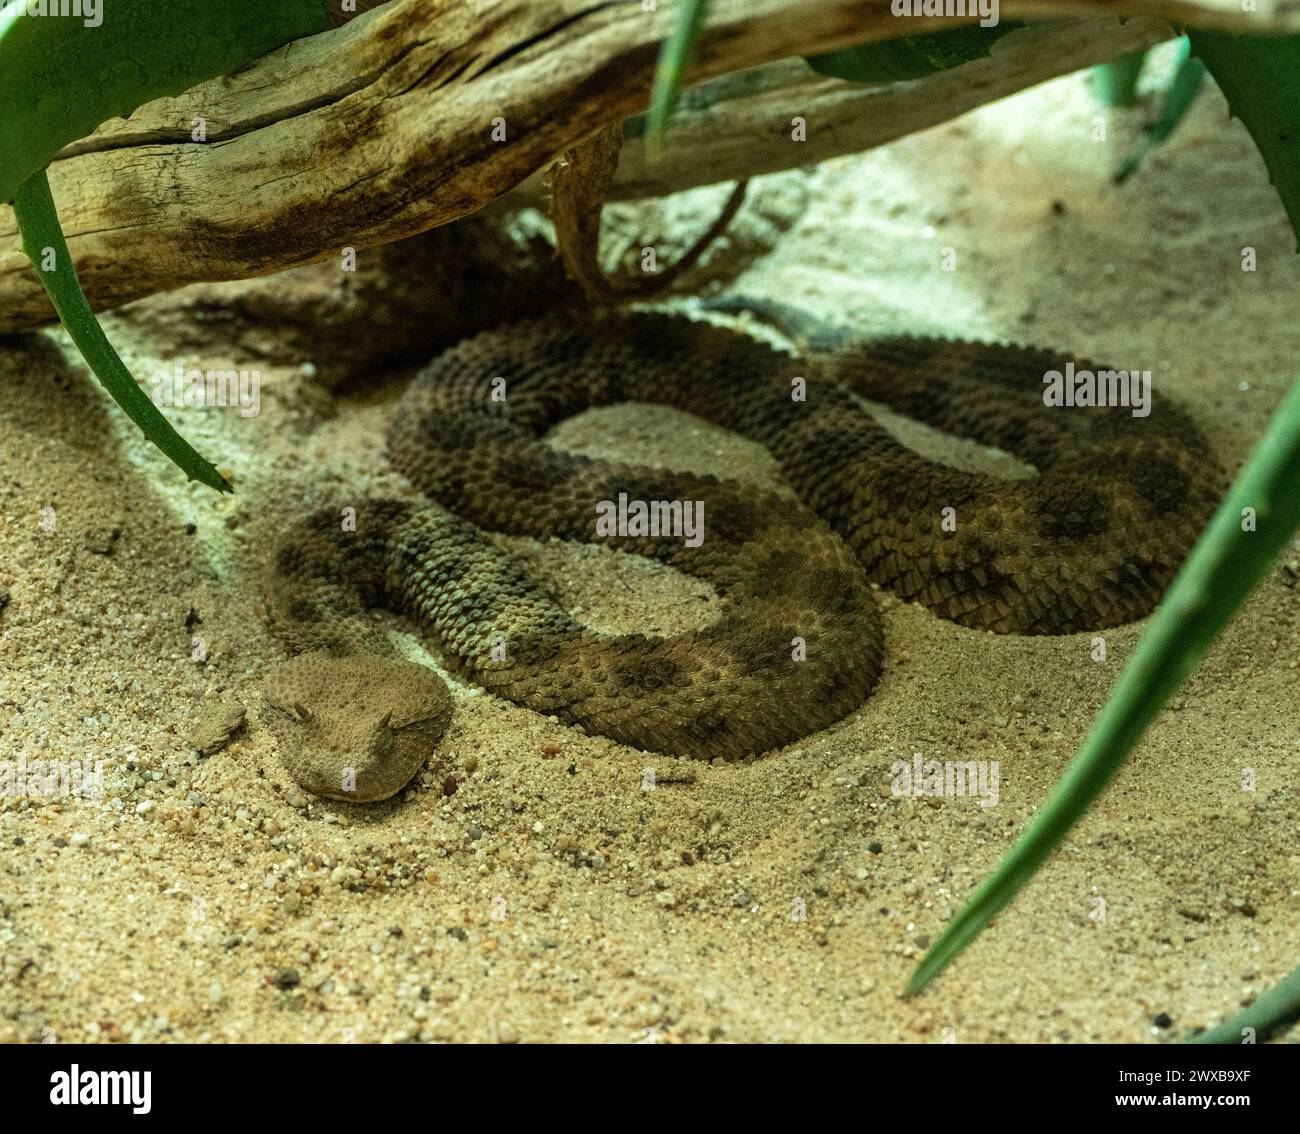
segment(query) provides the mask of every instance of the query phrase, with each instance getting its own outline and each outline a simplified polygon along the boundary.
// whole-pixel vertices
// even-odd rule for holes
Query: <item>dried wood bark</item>
[[[55,196],[88,295],[100,309],[190,282],[246,278],[399,239],[473,213],[512,190],[602,127],[636,116],[647,104],[656,56],[676,14],[675,5],[581,0],[395,0],[332,32],[289,45],[236,74],[154,103],[70,147],[50,169]],[[663,167],[651,169],[632,152],[624,162],[613,195],[647,194],[799,164],[872,145],[929,125],[1031,83],[1131,50],[1171,33],[1165,24],[1117,25],[1115,12],[1267,31],[1300,28],[1300,0],[1258,0],[1258,11],[1243,14],[1237,0],[1003,0],[1002,17],[1094,15],[1093,27],[1074,22],[1007,36],[995,59],[883,92],[812,82],[808,104],[825,115],[816,146],[800,149],[775,140],[767,115],[787,111],[779,90],[737,100],[723,118],[710,120],[707,107],[684,113],[674,148]],[[691,86],[729,72],[899,34],[888,0],[715,0],[688,80]],[[0,333],[49,323],[51,308],[18,245],[11,210],[0,208]],[[909,18],[908,34],[950,25],[951,21]]]

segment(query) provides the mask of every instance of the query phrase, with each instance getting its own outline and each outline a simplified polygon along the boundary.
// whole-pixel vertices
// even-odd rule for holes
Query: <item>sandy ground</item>
[[[191,727],[225,697],[253,706],[262,674],[285,655],[262,621],[256,565],[280,526],[303,509],[397,487],[377,455],[403,375],[376,376],[337,398],[318,391],[298,367],[264,368],[261,415],[194,409],[171,411],[183,432],[234,474],[238,494],[223,499],[182,479],[129,429],[80,367],[59,362],[54,336],[0,343],[0,589],[0,758],[104,761],[104,802],[0,799],[0,1039],[79,1041],[1158,1041],[1218,1022],[1297,964],[1300,590],[1282,567],[1274,570],[1064,849],[927,995],[899,997],[913,965],[1057,781],[1137,640],[1140,626],[1106,632],[1107,661],[1093,662],[1090,635],[1032,640],[967,631],[884,595],[888,662],[877,693],[843,723],[750,765],[716,767],[635,753],[462,686],[441,764],[394,801],[368,808],[306,800],[283,771],[257,718],[225,749],[204,759],[185,742]],[[1300,359],[1295,242],[1254,148],[1214,91],[1140,176],[1117,190],[1107,176],[1136,139],[1143,110],[1110,113],[1106,141],[1093,140],[1097,110],[1082,79],[1072,77],[866,156],[762,180],[737,232],[693,276],[700,290],[781,298],[863,333],[904,331],[1032,341],[1154,372],[1156,388],[1185,402],[1233,469],[1259,434]],[[519,545],[592,625],[669,630],[705,620],[715,599],[695,582],[601,550]],[[557,431],[570,448],[771,481],[772,462],[748,443],[662,409],[624,407],[582,415]],[[1000,761],[1001,801],[892,799],[889,765],[912,756]],[[635,246],[660,222],[695,231],[724,192],[711,189],[658,210],[619,210],[614,227]],[[166,342],[142,342],[117,318],[109,329],[141,375],[174,365]],[[239,364],[214,337],[204,365]],[[1258,271],[1242,272],[1244,247],[1257,250]]]

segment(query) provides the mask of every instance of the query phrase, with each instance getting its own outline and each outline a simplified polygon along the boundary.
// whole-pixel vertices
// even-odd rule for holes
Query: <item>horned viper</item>
[[[553,318],[481,334],[445,352],[417,376],[398,407],[388,437],[388,458],[433,504],[371,499],[356,505],[354,531],[337,508],[320,511],[286,533],[276,552],[270,586],[275,626],[299,653],[265,682],[264,715],[278,736],[280,757],[301,785],[319,794],[353,800],[381,799],[400,789],[431,752],[450,718],[450,693],[432,670],[401,659],[365,615],[374,606],[407,613],[435,640],[450,667],[498,696],[636,748],[704,758],[735,758],[776,748],[844,718],[870,695],[881,669],[883,642],[873,583],[963,626],[1013,634],[1067,634],[1126,623],[1151,611],[1211,513],[1224,477],[1191,419],[1165,398],[1142,420],[1122,408],[1050,409],[1043,404],[1043,375],[1064,365],[1054,352],[972,342],[893,337],[802,361],[733,331],[678,316],[638,314],[614,318]],[[602,541],[705,579],[723,599],[722,614],[709,626],[671,637],[599,634],[572,617],[483,531],[592,542],[599,501],[702,501],[705,531],[700,542],[665,533],[604,535]],[[625,401],[667,403],[765,445],[801,503],[730,481],[571,455],[546,443],[551,426],[589,407]],[[860,401],[867,398],[943,430],[1009,451],[1037,468],[1037,478],[1016,483],[940,465],[902,446]]]

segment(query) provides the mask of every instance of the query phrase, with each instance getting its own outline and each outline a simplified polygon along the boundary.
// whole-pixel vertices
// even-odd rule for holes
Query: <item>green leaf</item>
[[[1028,828],[924,957],[908,984],[908,995],[921,991],[965,947],[1029,880],[1103,790],[1170,695],[1179,687],[1300,525],[1300,383],[1294,383],[1268,429],[1164,597],[1078,755]],[[1243,531],[1243,509],[1254,509],[1255,531]]]
[[[1202,61],[1192,56],[1189,42],[1185,37],[1180,44],[1175,73],[1165,94],[1160,114],[1140,146],[1122,163],[1115,175],[1115,182],[1122,183],[1131,175],[1150,151],[1168,139],[1187,114],[1202,86],[1206,68]]]
[[[66,144],[91,134],[99,124],[115,116],[127,116],[148,100],[181,93],[204,80],[228,73],[285,42],[334,27],[325,0],[219,0],[112,0],[101,5],[101,24],[88,28],[80,17],[26,16],[26,3],[13,3],[0,8],[0,185],[0,203],[11,202],[19,187],[33,174],[45,167]]]
[[[230,486],[213,465],[200,456],[168,422],[135,381],[107,339],[83,293],[61,229],[45,172],[41,170],[24,183],[13,203],[23,242],[23,249],[37,271],[61,321],[85,360],[116,402],[155,445],[192,478],[220,491],[232,491]]]
[[[1093,68],[1089,77],[1096,93],[1103,105],[1113,108],[1130,108],[1136,101],[1136,90],[1146,56],[1145,50],[1129,53]]]
[[[146,436],[190,477],[221,491],[231,491],[228,482],[174,430],[136,383],[105,336],[80,286],[43,170],[65,145],[87,135],[110,117],[125,116],[150,99],[179,94],[202,81],[228,73],[285,42],[334,27],[326,0],[278,0],[270,4],[245,0],[114,0],[100,8],[93,27],[83,16],[28,16],[26,3],[11,3],[0,8],[0,203],[12,203],[24,246],[62,323],[95,375]]]
[[[679,98],[683,76],[692,59],[704,20],[708,0],[680,0],[677,20],[671,35],[662,48],[657,64],[646,122],[645,148],[648,156],[654,161],[662,154],[663,139],[668,122]]]
[[[1257,997],[1246,1010],[1230,1021],[1191,1038],[1187,1042],[1197,1044],[1239,1044],[1247,1041],[1243,1034],[1247,1029],[1252,1033],[1251,1041],[1263,1038],[1270,1032],[1281,1026],[1300,1012],[1300,968],[1296,968],[1274,988]]]
[[[864,83],[883,83],[921,78],[987,56],[993,44],[1004,35],[1025,26],[1018,21],[1008,21],[986,28],[978,26],[962,27],[925,35],[874,42],[833,52],[806,57],[806,61],[815,71],[826,76]]]
[[[1253,37],[1194,30],[1189,32],[1192,52],[1203,61],[1227,99],[1231,112],[1243,122],[1263,157],[1273,184],[1279,193],[1300,246],[1300,36]]]

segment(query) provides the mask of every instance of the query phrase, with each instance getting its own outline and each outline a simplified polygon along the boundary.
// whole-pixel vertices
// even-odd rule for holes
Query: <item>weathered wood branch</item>
[[[646,157],[640,117],[629,121],[617,173],[608,200],[639,199],[774,172],[866,150],[951,119],[973,109],[1045,81],[1149,47],[1170,37],[1173,29],[1163,20],[1140,18],[1121,23],[1116,20],[1075,18],[1031,25],[998,41],[989,57],[919,80],[873,87],[821,77],[799,59],[789,59],[715,79],[687,93],[674,118],[664,154],[654,163]],[[534,175],[491,207],[504,208],[543,204],[545,197],[544,171]],[[809,123],[806,142],[791,141],[791,118],[797,114]]]
[[[86,290],[95,306],[104,308],[188,282],[249,277],[412,235],[476,211],[509,191],[600,127],[635,116],[646,107],[657,52],[677,13],[667,2],[646,13],[638,0],[600,4],[585,0],[398,0],[332,32],[290,45],[237,74],[154,103],[69,148],[50,170],[54,192]],[[688,80],[691,86],[728,72],[899,33],[889,0],[715,0]],[[1264,31],[1300,28],[1300,0],[1260,0],[1256,13],[1243,14],[1235,0],[1003,0],[1002,17],[1124,12]],[[0,332],[48,323],[50,308],[19,247],[10,209],[0,209]],[[947,110],[917,115],[915,130],[977,104],[951,94],[955,73],[923,81],[894,96],[896,113],[929,101],[931,84],[943,78]],[[1099,54],[1023,71],[1045,77],[1133,48],[1122,36]],[[669,175],[647,172],[632,159],[622,185],[670,183]],[[950,25],[950,19],[908,19],[908,34]],[[818,159],[810,149],[790,154],[786,166]],[[1018,88],[991,83],[980,102]],[[843,142],[844,150],[874,143],[869,133]],[[202,118],[207,141],[194,142],[195,118]]]

